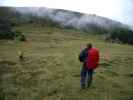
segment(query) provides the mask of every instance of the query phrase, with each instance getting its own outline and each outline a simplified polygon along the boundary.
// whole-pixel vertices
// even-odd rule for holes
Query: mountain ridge
[[[94,26],[98,27],[103,28],[106,30],[107,30],[114,28],[129,28],[129,26],[122,23],[118,21],[113,20],[105,17],[99,16],[95,14],[88,14],[72,11],[61,9],[54,9],[42,7],[15,7],[17,8],[12,8],[12,9],[17,11],[18,12],[22,14],[31,14],[38,17],[45,18],[47,17],[54,22],[58,23],[62,26],[67,27],[72,27],[77,29],[81,29],[88,30],[89,27],[93,25]]]

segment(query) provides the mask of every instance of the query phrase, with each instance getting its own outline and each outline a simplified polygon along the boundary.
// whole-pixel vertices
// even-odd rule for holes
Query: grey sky
[[[106,17],[119,21],[126,24],[131,25],[133,26],[133,0],[0,0],[0,5],[7,6],[15,6],[19,7],[26,6],[34,6],[39,7],[41,6],[51,8],[57,8],[69,10],[77,11],[90,14],[95,14]]]

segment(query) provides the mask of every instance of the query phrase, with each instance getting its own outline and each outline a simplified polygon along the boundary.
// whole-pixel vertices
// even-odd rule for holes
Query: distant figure
[[[92,82],[93,74],[94,69],[98,66],[99,60],[99,50],[95,48],[93,48],[91,43],[88,43],[86,48],[81,51],[79,55],[79,61],[83,63],[83,65],[81,71],[81,88],[84,89],[86,88],[86,84],[87,82],[87,87],[91,87],[90,86]]]
[[[18,52],[19,60],[22,61],[24,60],[24,55],[22,51],[20,51]]]

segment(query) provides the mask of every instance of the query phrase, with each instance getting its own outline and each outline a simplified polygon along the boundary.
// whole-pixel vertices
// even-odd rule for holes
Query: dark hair
[[[90,43],[88,43],[87,46],[87,48],[90,48],[88,49],[92,48],[92,44]]]

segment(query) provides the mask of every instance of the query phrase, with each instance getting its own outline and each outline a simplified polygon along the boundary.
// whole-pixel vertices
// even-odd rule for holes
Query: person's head
[[[91,43],[87,43],[87,47],[88,49],[92,48],[92,44]]]

